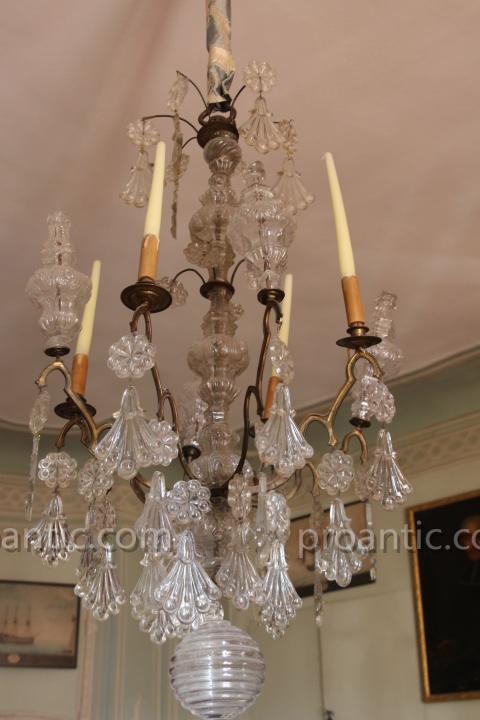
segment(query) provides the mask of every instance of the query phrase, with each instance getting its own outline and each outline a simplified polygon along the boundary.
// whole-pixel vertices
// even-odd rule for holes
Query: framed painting
[[[426,702],[480,699],[480,490],[409,508],[408,514],[409,526],[412,538],[413,579],[418,630],[423,697]]]
[[[9,667],[76,668],[77,664],[78,634],[80,610],[79,598],[73,594],[73,585],[0,580],[0,666]]]
[[[292,518],[290,535],[286,545],[286,549],[289,565],[289,575],[300,597],[307,597],[314,594],[314,550],[306,549],[302,550],[302,537],[305,532],[305,545],[309,548],[310,542],[308,533],[310,525],[310,515],[304,515],[296,518]],[[347,514],[351,521],[351,528],[357,536],[367,529],[366,503],[358,500],[345,505]],[[371,555],[364,556],[362,567],[359,573],[353,575],[352,581],[348,588],[367,584],[374,582],[371,571],[372,569],[373,559]],[[324,592],[329,592],[348,589],[339,587],[335,582],[327,582],[324,587]],[[324,528],[328,520],[328,509],[324,514],[325,518],[323,524]]]

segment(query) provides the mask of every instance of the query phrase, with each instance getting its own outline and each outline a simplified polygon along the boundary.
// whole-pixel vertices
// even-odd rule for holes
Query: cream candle
[[[165,143],[161,141],[157,143],[152,182],[149,197],[144,227],[144,236],[153,235],[159,238],[161,222],[163,198],[165,169]]]
[[[347,219],[341,190],[332,154],[328,152],[324,157],[327,171],[337,236],[337,246],[341,278],[348,277],[356,275],[354,259]]]
[[[101,261],[95,260],[92,265],[91,278],[92,290],[90,298],[85,306],[82,321],[82,326],[78,337],[75,354],[82,354],[88,356],[91,347],[97,302],[98,297],[101,268]]]
[[[281,305],[282,315],[282,324],[278,336],[283,343],[288,346],[290,327],[293,290],[293,275],[290,273],[285,275],[284,286],[284,298]]]

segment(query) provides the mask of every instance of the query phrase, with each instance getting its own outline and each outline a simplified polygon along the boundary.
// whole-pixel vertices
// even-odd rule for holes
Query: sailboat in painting
[[[31,629],[31,611],[30,606],[27,607],[22,627],[19,622],[19,610],[17,605],[10,621],[10,609],[7,605],[7,607],[0,634],[0,644],[30,645],[36,642]]]

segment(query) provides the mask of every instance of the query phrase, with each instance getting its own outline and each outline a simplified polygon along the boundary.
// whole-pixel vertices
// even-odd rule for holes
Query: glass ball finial
[[[265,665],[263,657],[256,642],[242,630],[225,620],[210,620],[194,631],[185,636],[176,649],[170,664],[170,684],[180,704],[189,712],[203,720],[225,720],[237,717],[253,704],[263,687],[265,675]]]

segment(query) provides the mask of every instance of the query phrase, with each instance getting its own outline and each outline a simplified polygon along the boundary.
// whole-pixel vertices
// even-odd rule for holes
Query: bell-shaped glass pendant
[[[133,478],[141,467],[146,467],[156,464],[167,466],[178,454],[178,437],[173,431],[169,423],[153,419],[148,421],[141,406],[136,388],[130,385],[124,391],[119,412],[115,414],[115,421],[112,427],[95,448],[95,455],[98,460],[102,461],[107,470],[116,471],[121,478],[128,480]]]
[[[141,631],[150,633],[154,626],[161,608],[155,597],[155,592],[160,585],[165,575],[165,565],[160,555],[153,552],[147,551],[140,563],[143,569],[137,582],[130,596],[130,600],[133,618],[139,621],[139,627]]]
[[[403,474],[396,460],[396,454],[393,448],[391,436],[387,430],[383,428],[378,432],[377,444],[372,457],[360,471],[359,486],[360,493],[364,496],[379,501],[385,509],[392,510],[405,503],[408,495],[412,492],[413,488]]]
[[[192,629],[196,629],[209,618],[223,618],[223,611],[220,603],[221,591],[210,578],[202,566],[195,545],[194,537],[190,529],[183,531],[179,537],[176,557],[172,564],[168,573],[155,593],[155,597],[175,629],[175,635],[181,637]]]
[[[169,673],[171,686],[179,702],[189,713],[204,720],[230,720],[240,715],[255,701],[263,686],[265,674],[265,665],[263,657],[256,642],[242,630],[223,620],[209,620],[197,630],[188,634],[177,646],[171,661]]]
[[[284,139],[276,124],[274,123],[272,114],[269,110],[265,98],[260,95],[255,99],[254,107],[250,111],[250,117],[238,130],[246,143],[251,146],[258,152],[263,154],[279,148],[282,144]]]
[[[95,619],[99,621],[106,621],[110,615],[119,614],[121,605],[125,604],[126,594],[120,584],[117,573],[116,566],[113,561],[112,550],[109,545],[103,545],[98,548],[96,562],[90,569],[81,585],[77,584],[75,591],[77,595],[81,597],[83,606],[91,611]]]
[[[167,511],[167,494],[164,474],[156,470],[152,477],[150,489],[145,499],[145,503],[141,514],[135,523],[134,528],[143,546],[155,553],[160,554],[163,559],[168,559],[172,554],[176,545],[176,534]]]
[[[305,209],[314,201],[314,197],[306,188],[301,180],[301,175],[296,169],[293,158],[287,157],[284,161],[282,170],[278,173],[279,177],[272,189],[276,196],[281,198],[287,210],[293,214]]]
[[[63,509],[63,504],[60,495],[55,492],[40,520],[34,527],[29,530],[27,535],[28,543],[34,553],[40,557],[45,564],[53,566],[57,566],[59,560],[64,561],[68,560],[69,556],[75,549],[68,527]]]
[[[253,564],[248,556],[250,529],[248,521],[232,527],[230,542],[225,556],[215,578],[225,597],[229,598],[237,609],[246,610],[251,602],[262,604],[263,596],[261,589],[261,580]]]
[[[289,624],[296,614],[302,603],[288,575],[288,564],[286,560],[284,545],[278,540],[274,540],[271,547],[270,559],[267,564],[267,572],[262,582],[263,604],[260,616],[260,621],[266,631],[275,638],[282,636],[285,632]]]
[[[355,476],[353,458],[348,454],[340,450],[333,450],[324,454],[317,468],[320,488],[324,490],[330,495],[335,496],[340,493],[347,492]]]
[[[135,164],[131,167],[129,177],[125,186],[118,196],[126,205],[142,208],[147,204],[152,180],[153,172],[149,159],[148,153],[142,145],[139,150]]]
[[[256,428],[255,444],[261,461],[266,464],[271,465],[280,476],[289,478],[295,471],[304,467],[307,459],[313,456],[314,450],[306,441],[300,432],[293,419],[295,413],[291,406],[291,400],[288,386],[282,383],[277,386],[269,418],[265,425],[258,421]]]
[[[332,503],[330,509],[329,524],[326,529],[324,548],[319,551],[318,566],[328,581],[334,581],[341,587],[347,587],[351,582],[353,574],[360,571],[362,564],[362,560],[357,550],[357,539],[351,527],[351,521],[347,516],[343,502],[337,497]]]

